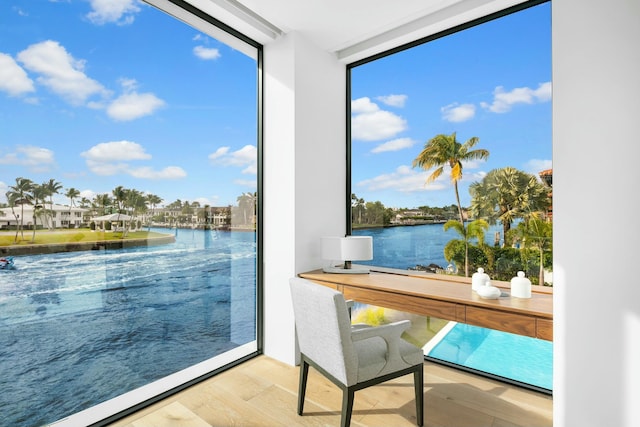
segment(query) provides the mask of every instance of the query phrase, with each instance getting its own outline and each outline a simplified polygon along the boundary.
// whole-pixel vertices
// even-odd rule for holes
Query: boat
[[[0,270],[7,270],[14,269],[15,267],[14,263],[14,259],[11,255],[6,257],[0,257]]]

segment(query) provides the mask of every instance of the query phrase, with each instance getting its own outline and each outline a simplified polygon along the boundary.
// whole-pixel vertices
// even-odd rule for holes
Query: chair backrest
[[[357,377],[358,363],[357,355],[351,337],[351,324],[346,303],[342,294],[337,291],[301,278],[290,278],[290,285],[294,311],[296,330],[300,351],[338,380],[347,385],[355,383]]]

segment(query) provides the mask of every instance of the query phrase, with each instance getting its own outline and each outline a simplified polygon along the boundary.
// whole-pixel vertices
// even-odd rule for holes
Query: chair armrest
[[[360,341],[376,337],[384,339],[387,349],[386,358],[387,366],[397,365],[399,363],[404,363],[400,355],[399,345],[402,333],[411,326],[411,321],[407,320],[400,321],[375,327],[362,327],[362,324],[352,328],[351,335],[353,341]]]
[[[411,323],[408,319],[375,327],[364,327],[361,325],[354,325],[351,336],[353,341],[358,341],[375,337],[381,337],[386,340],[393,340],[397,338],[400,338],[401,334],[411,326]]]
[[[355,303],[355,301],[353,300],[346,300],[345,303],[346,303],[349,317],[350,320],[352,317],[352,309]]]

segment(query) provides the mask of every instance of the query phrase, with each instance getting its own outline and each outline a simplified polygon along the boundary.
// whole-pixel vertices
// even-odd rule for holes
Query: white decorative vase
[[[486,282],[485,285],[478,288],[477,293],[481,298],[490,299],[497,299],[499,298],[501,294],[501,290],[500,289],[496,287],[491,285],[490,282]]]
[[[472,274],[472,290],[477,292],[479,288],[485,286],[490,280],[490,278],[488,274],[484,273],[484,269],[482,268],[478,268],[477,272]]]
[[[525,273],[522,271],[517,271],[517,277],[511,278],[511,296],[518,298],[531,298],[531,281],[525,277]]]

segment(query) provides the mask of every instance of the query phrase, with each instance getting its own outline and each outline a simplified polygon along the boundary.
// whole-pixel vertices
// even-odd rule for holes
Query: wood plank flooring
[[[342,391],[311,368],[308,381],[304,416],[298,416],[296,412],[298,379],[298,367],[288,365],[265,356],[259,356],[114,423],[109,427],[204,427],[339,426]],[[426,427],[478,427],[482,426],[501,427],[552,427],[552,397],[425,361],[425,415],[424,419]],[[413,392],[413,376],[409,375],[386,383],[356,392],[351,426],[357,427],[381,426],[390,427],[415,426],[415,404]]]

